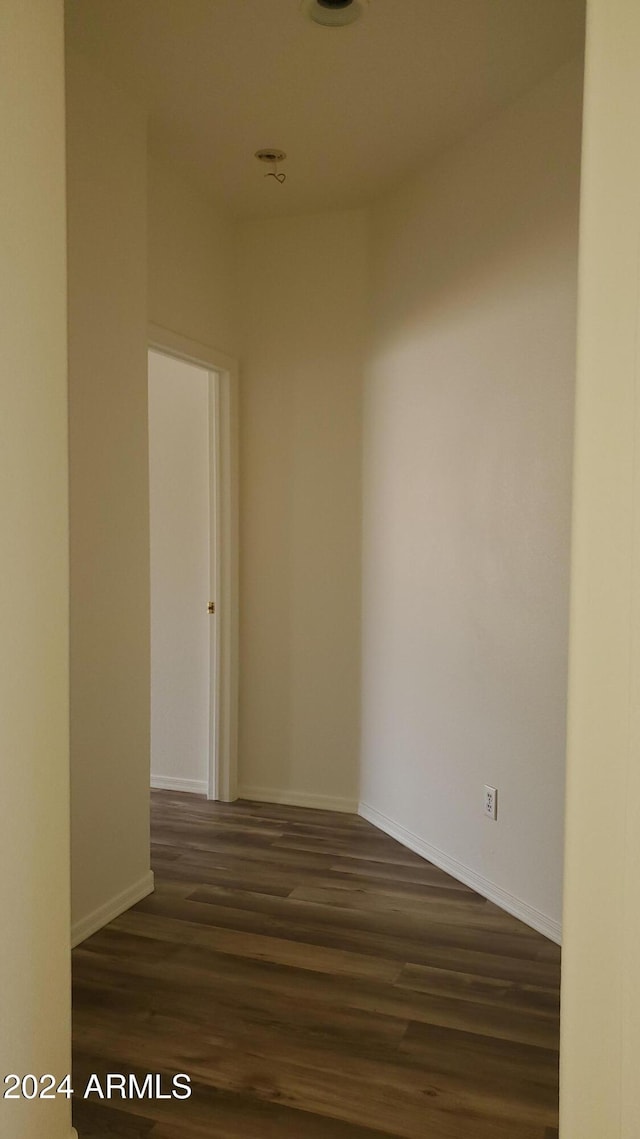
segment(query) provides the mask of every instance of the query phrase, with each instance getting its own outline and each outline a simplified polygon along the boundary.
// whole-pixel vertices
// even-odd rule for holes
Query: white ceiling
[[[322,28],[301,17],[299,0],[67,0],[68,33],[81,49],[101,58],[102,66],[143,100],[148,109],[152,144],[170,152],[237,216],[254,216],[360,204],[381,193],[582,49],[584,0],[371,0],[365,19],[341,30]],[[286,184],[278,185],[252,156],[257,148],[269,146],[287,150]]]

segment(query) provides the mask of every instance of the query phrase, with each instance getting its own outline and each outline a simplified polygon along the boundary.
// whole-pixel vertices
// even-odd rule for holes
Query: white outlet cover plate
[[[494,821],[497,820],[497,789],[488,785],[485,785],[484,790],[484,806],[485,814]]]

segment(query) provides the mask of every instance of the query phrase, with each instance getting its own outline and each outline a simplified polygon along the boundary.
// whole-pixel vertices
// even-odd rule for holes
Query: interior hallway
[[[557,946],[383,834],[357,816],[243,801],[223,805],[183,793],[152,792],[152,833],[156,891],[74,950],[74,1086],[82,1087],[90,1072],[188,1073],[194,1090],[189,1100],[75,1101],[75,1123],[83,1139],[198,1139],[426,1139],[557,1139],[560,950]]]

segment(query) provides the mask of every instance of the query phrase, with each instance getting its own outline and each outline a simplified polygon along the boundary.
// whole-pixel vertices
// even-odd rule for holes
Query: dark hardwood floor
[[[193,1093],[189,1100],[75,1100],[75,1121],[81,1139],[531,1139],[557,1138],[559,995],[559,948],[355,816],[246,802],[224,805],[173,792],[152,792],[152,832],[156,892],[74,950],[74,1087],[83,1089],[90,1073],[164,1073],[166,1081],[178,1071],[191,1076]]]

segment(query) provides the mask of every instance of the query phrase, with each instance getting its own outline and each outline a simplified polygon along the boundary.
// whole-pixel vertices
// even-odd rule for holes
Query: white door
[[[210,375],[205,369],[173,357],[149,351],[149,455],[150,477],[151,603],[151,780],[153,786],[206,794],[209,786],[211,686],[211,620],[208,610],[211,574],[210,504],[212,500],[209,421]]]

